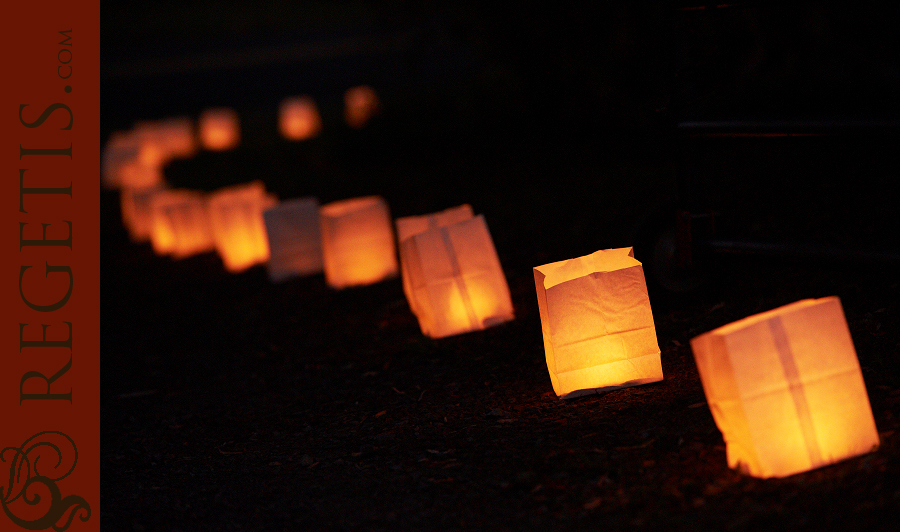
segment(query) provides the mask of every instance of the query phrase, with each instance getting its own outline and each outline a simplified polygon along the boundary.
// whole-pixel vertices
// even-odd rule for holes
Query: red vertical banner
[[[100,457],[99,218],[100,181],[99,72],[99,0],[76,1],[12,2],[4,7],[3,29],[4,79],[0,101],[0,157],[2,161],[0,243],[0,424],[0,530],[99,530]]]

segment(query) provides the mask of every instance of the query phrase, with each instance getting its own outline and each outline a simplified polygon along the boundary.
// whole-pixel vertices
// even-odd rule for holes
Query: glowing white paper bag
[[[319,208],[319,204],[316,198],[309,197],[294,199],[279,203],[263,213],[270,251],[267,269],[271,281],[278,282],[296,276],[308,275],[321,272],[323,268]]]
[[[123,161],[119,161],[116,165],[114,179],[119,189],[149,189],[155,187],[163,187],[167,186],[164,175],[163,167],[158,165],[144,164],[139,157]]]
[[[547,363],[554,391],[561,397],[573,397],[595,391],[599,392],[659,381],[663,378],[660,356],[652,313],[641,263],[633,258],[632,247],[597,251],[590,255],[536,267],[534,273]]]
[[[324,271],[326,281],[331,287],[340,289],[346,287],[372,284],[396,276],[398,268],[393,229],[387,203],[380,196],[368,196],[337,201],[321,206],[320,213]]]
[[[101,156],[101,168],[102,176],[101,181],[105,189],[116,189],[136,185],[124,182],[123,172],[126,166],[139,164],[140,143],[133,131],[120,130],[112,133],[103,148]],[[153,177],[157,180],[162,180],[162,172],[157,172]],[[146,186],[146,183],[140,182],[136,186]],[[149,183],[152,185],[157,183]]]
[[[142,188],[125,187],[120,189],[120,210],[123,224],[128,232],[130,240],[134,242],[145,242],[150,240],[153,220],[151,206],[153,196],[169,188],[164,183],[159,185]]]
[[[423,215],[402,217],[395,220],[395,225],[400,256],[401,277],[403,284],[404,293],[414,314],[418,314],[415,304],[416,300],[412,297],[409,274],[407,270],[409,260],[404,260],[402,242],[411,236],[433,229],[450,225],[472,218],[474,214],[470,205],[465,204],[450,208],[439,212]]]
[[[208,210],[216,248],[227,270],[231,272],[240,272],[254,265],[266,262],[269,256],[268,243],[262,213],[277,203],[277,198],[265,192],[263,182],[255,181],[245,184],[222,188],[212,193],[208,200]]]
[[[483,329],[513,319],[514,313],[507,282],[483,216],[479,215],[458,222],[432,228],[403,239],[400,244],[400,255],[404,273],[407,278],[410,305],[417,317],[423,334],[437,338]],[[455,214],[466,214],[457,210]]]
[[[164,119],[137,122],[132,130],[140,145],[140,159],[143,164],[158,166],[164,166],[168,164],[174,159],[193,157],[197,152],[198,144],[192,120],[187,117],[173,117]]]
[[[757,477],[781,477],[819,467],[873,450],[880,444],[856,354],[839,298],[827,298],[803,300],[734,322],[693,338],[691,344],[709,407],[726,443],[728,465]]]
[[[169,255],[176,259],[210,251],[215,248],[210,226],[205,194],[199,191],[183,189],[169,189],[158,192],[151,197],[151,242],[156,253],[160,255]]]

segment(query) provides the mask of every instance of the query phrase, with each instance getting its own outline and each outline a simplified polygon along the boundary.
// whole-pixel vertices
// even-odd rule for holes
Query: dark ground
[[[272,285],[261,266],[233,276],[212,253],[177,261],[154,256],[149,246],[130,243],[120,225],[116,193],[104,191],[102,219],[102,522],[104,530],[542,530],[653,529],[756,530],[893,530],[900,501],[900,279],[896,262],[831,260],[765,255],[723,255],[710,265],[708,286],[681,298],[650,288],[665,378],[662,382],[561,403],[552,391],[544,357],[531,267],[612,247],[635,245],[637,257],[651,267],[646,235],[663,230],[651,222],[675,196],[676,155],[667,130],[654,129],[646,99],[570,121],[573,105],[556,104],[564,118],[534,120],[542,129],[511,112],[540,90],[526,90],[487,118],[472,117],[479,74],[447,112],[429,106],[396,112],[401,88],[388,86],[386,111],[371,127],[354,133],[335,125],[316,141],[299,147],[275,139],[273,87],[253,89],[260,99],[235,97],[245,122],[245,143],[233,154],[204,154],[166,169],[172,184],[204,189],[260,178],[283,199],[311,193],[326,201],[372,193],[384,195],[395,216],[426,213],[465,202],[484,213],[510,284],[517,319],[494,329],[438,340],[422,337],[397,280],[338,292],[328,288],[320,275]],[[689,346],[691,337],[737,319],[803,298],[839,295],[860,360],[882,446],[876,452],[784,479],[756,480],[728,469],[722,439],[709,413]],[[866,250],[897,249],[897,138],[880,135],[805,139],[730,139],[687,146],[691,175],[704,201],[721,212],[723,235],[764,240],[801,240]],[[165,86],[192,87],[152,77],[140,82],[112,76],[105,85],[105,131],[129,126],[133,119],[196,111],[197,94],[167,105]],[[500,62],[510,70],[491,70],[494,79],[524,77],[522,63]],[[611,94],[588,82],[561,92],[571,98],[583,93]],[[578,77],[579,56],[557,65],[557,73]],[[610,117],[642,127],[584,127]]]

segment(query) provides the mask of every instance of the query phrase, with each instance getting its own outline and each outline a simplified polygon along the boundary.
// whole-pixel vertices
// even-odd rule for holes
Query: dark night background
[[[672,2],[524,5],[433,1],[193,2],[161,1],[148,4],[102,3],[102,135],[133,126],[136,120],[198,115],[205,107],[232,106],[242,115],[243,144],[231,153],[203,153],[165,168],[172,185],[207,190],[259,178],[282,199],[314,194],[322,202],[375,193],[386,198],[395,217],[432,212],[465,202],[484,214],[510,285],[517,320],[492,329],[440,340],[422,337],[397,280],[336,292],[319,275],[272,285],[262,267],[229,275],[213,253],[174,262],[126,239],[114,190],[102,192],[102,525],[109,530],[661,529],[791,530],[816,528],[860,530],[886,529],[900,502],[898,431],[900,328],[897,191],[900,64],[897,6],[822,3],[738,2],[721,7]],[[841,296],[882,441],[877,452],[785,479],[758,480],[727,469],[723,442],[706,405],[689,345],[690,338],[726,323],[805,297]],[[547,376],[531,267],[604,249],[632,245],[647,274],[665,375],[663,382],[560,403]],[[279,139],[275,126],[278,102],[297,93],[315,96],[325,123],[322,136],[300,145]],[[342,124],[342,91],[357,84],[371,84],[382,98],[382,112],[366,128],[353,131]],[[674,272],[672,245],[678,208],[692,213],[693,270]]]

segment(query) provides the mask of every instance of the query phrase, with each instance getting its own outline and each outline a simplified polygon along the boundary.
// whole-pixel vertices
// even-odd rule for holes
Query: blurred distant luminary
[[[105,188],[119,190],[122,221],[133,242],[151,241],[152,221],[151,201],[156,194],[169,188],[164,176],[164,167],[175,159],[192,157],[198,151],[193,121],[183,116],[158,120],[137,122],[132,129],[112,132],[102,152],[102,183]]]
[[[370,120],[380,109],[380,102],[376,92],[373,88],[364,85],[362,86],[352,87],[345,92],[344,101],[345,120],[348,125],[353,128],[361,128],[367,124]]]
[[[214,243],[209,222],[205,193],[199,191],[183,189],[165,189],[153,194],[150,200],[151,222],[151,243],[157,255],[168,255],[176,259],[182,258],[214,250]]]
[[[152,221],[153,216],[151,206],[152,197],[162,191],[169,189],[165,183],[157,185],[144,187],[125,187],[120,190],[120,209],[123,223],[129,235],[130,240],[137,243],[150,241],[151,237]]]
[[[487,328],[513,319],[514,315],[508,285],[483,215],[474,216],[470,205],[461,206],[428,215],[405,217],[396,220],[404,292],[424,334],[433,338],[438,338]]]
[[[208,199],[209,218],[216,249],[223,261],[225,268],[230,272],[240,272],[256,264],[265,263],[269,257],[269,250],[262,212],[278,203],[278,199],[273,195],[266,192],[264,185],[260,180],[248,183],[222,188],[212,193]]]
[[[226,151],[236,148],[240,143],[241,137],[240,120],[236,111],[229,108],[208,108],[201,113],[198,124],[201,143],[204,149],[212,151]]]
[[[691,344],[705,394],[714,419],[724,438],[729,466],[756,477],[782,477],[816,468],[874,450],[880,443],[857,357],[840,301],[837,296],[799,301],[734,322],[693,338]]]
[[[264,211],[263,215],[269,246],[269,259],[266,265],[269,277],[272,282],[279,282],[292,277],[308,275],[321,272],[323,268],[321,234],[318,199],[312,197],[290,199],[277,204]]]
[[[310,96],[296,96],[287,98],[281,102],[279,110],[279,131],[284,138],[295,141],[300,141],[314,138],[319,134],[322,127],[321,118],[315,101]]]
[[[336,201],[322,206],[320,212],[323,261],[326,281],[331,287],[339,289],[376,283],[396,276],[398,272],[394,234],[387,202],[379,196],[369,196]]]
[[[174,117],[164,119],[148,121],[138,121],[132,130],[139,143],[139,158],[143,164],[159,166],[164,166],[168,164],[174,159],[186,159],[195,155],[198,148],[193,121],[187,117]]]
[[[597,392],[655,382],[663,379],[659,346],[641,262],[634,259],[632,247],[597,251],[590,255],[535,267],[534,273],[546,358],[553,388],[557,395],[566,398]]]

